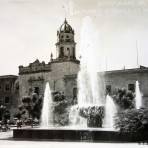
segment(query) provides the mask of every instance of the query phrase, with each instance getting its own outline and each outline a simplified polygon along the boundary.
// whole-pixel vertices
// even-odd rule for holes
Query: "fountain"
[[[86,128],[87,128],[87,120],[79,115],[79,106],[77,105],[75,105],[71,107],[69,114],[69,119],[70,125],[68,125],[72,128],[82,128],[80,129],[84,128],[83,129]]]
[[[82,56],[82,58],[80,60],[81,65],[80,66],[80,70],[78,74],[78,106],[84,106],[97,105],[97,106],[102,104],[100,97],[100,86],[98,82],[98,73],[97,69],[99,68],[98,61],[97,47],[98,45],[98,35],[97,31],[94,26],[90,17],[85,17],[83,21],[81,33],[81,40],[80,49],[80,53]]]
[[[97,47],[98,43],[98,34],[90,18],[91,17],[86,17],[83,22],[82,32],[81,37],[81,45],[80,49],[82,57],[81,60],[80,70],[78,74],[78,104],[71,107],[69,115],[70,124],[69,127],[55,127],[52,120],[53,119],[51,94],[50,90],[49,83],[46,84],[43,105],[41,120],[41,128],[35,129],[13,129],[13,137],[21,139],[21,138],[26,139],[41,139],[71,141],[109,141],[113,142],[122,141],[135,141],[134,136],[128,133],[126,134],[124,133],[122,134],[117,131],[113,130],[113,117],[116,112],[116,108],[111,97],[107,95],[106,102],[106,106],[103,102],[101,95],[101,85],[98,80],[98,74],[97,68],[99,67],[98,63],[97,51],[98,51]],[[103,106],[105,109],[105,120],[103,128],[93,128],[90,125],[88,128],[88,119],[86,118],[92,119],[91,115],[93,115],[93,119],[96,118],[100,121],[100,117],[98,118],[98,110],[101,111]],[[80,115],[81,110],[83,114],[88,114],[88,117],[84,117]],[[103,117],[103,113],[102,115],[101,119]],[[102,122],[100,126],[102,126]],[[137,96],[138,98],[138,93]]]
[[[98,42],[98,33],[94,26],[90,17],[85,17],[83,21],[82,27],[81,38],[81,44],[80,51],[82,56],[81,61],[80,70],[78,74],[78,104],[75,105],[71,107],[69,115],[70,124],[69,127],[62,127],[64,128],[58,127],[58,128],[54,126],[52,119],[53,119],[52,106],[52,100],[50,88],[49,83],[46,83],[43,105],[41,119],[41,126],[40,130],[32,130],[36,133],[38,133],[35,137],[37,138],[39,134],[43,136],[42,138],[47,138],[47,134],[49,139],[55,138],[55,134],[59,138],[63,139],[67,137],[68,139],[70,137],[69,132],[72,132],[72,138],[77,139],[92,137],[93,133],[92,135],[93,130],[99,132],[104,130],[104,128],[100,129],[101,128],[91,128],[94,126],[88,128],[88,121],[91,120],[93,115],[93,119],[98,118],[99,122],[101,120],[98,117],[98,110],[102,111],[102,106],[105,106],[101,98],[102,98],[100,94],[100,89],[101,85],[98,80],[98,67],[99,69],[98,60],[98,53],[97,55],[98,49],[97,50]],[[110,110],[105,110],[110,112],[108,113],[107,114],[107,118],[111,119],[112,118]],[[86,118],[80,115],[80,110],[84,114],[88,114],[88,117]],[[61,133],[66,137],[60,137]],[[54,136],[53,137],[49,136],[48,132],[49,133]],[[102,123],[101,122],[100,127],[102,127]],[[102,117],[101,118],[103,117],[103,113],[102,112]],[[112,110],[111,107],[110,105],[110,109]],[[42,130],[44,130],[43,134]],[[68,135],[66,134],[68,131]],[[91,133],[89,132],[92,131]]]
[[[41,122],[40,124],[41,128],[49,128],[47,127],[52,126],[53,122],[52,107],[53,102],[52,101],[51,91],[50,89],[49,82],[47,82],[45,88],[43,103],[41,118]]]
[[[140,109],[142,106],[142,97],[139,86],[139,82],[137,80],[136,82],[136,91],[135,104],[136,109]]]
[[[108,94],[106,98],[105,111],[105,116],[104,123],[104,127],[110,129],[114,129],[114,117],[117,112],[117,109],[115,104],[112,98],[111,98]]]

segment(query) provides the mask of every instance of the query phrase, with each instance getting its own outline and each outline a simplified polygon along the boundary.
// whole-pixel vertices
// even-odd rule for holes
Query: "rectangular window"
[[[77,88],[73,88],[73,98],[77,97]]]
[[[5,97],[5,104],[9,104],[10,100],[9,97]]]
[[[110,94],[111,92],[111,85],[106,85],[106,94]]]
[[[131,90],[129,91],[135,92],[135,84],[128,84],[128,90]]]
[[[5,85],[5,90],[8,91],[10,90],[10,85],[8,84]]]
[[[0,100],[0,107],[3,103],[3,101],[1,97]]]

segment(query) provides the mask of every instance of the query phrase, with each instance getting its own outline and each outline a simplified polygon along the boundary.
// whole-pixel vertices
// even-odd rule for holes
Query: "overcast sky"
[[[99,38],[99,47],[101,52],[102,58],[101,66],[105,69],[107,64],[107,69],[122,69],[124,65],[127,68],[133,68],[137,66],[136,58],[137,56],[136,48],[138,49],[139,57],[139,64],[143,65],[148,66],[148,59],[147,61],[148,53],[148,0],[0,0],[0,70],[0,75],[11,74],[18,74],[18,66],[21,65],[27,66],[31,62],[35,61],[37,58],[41,61],[49,62],[51,52],[55,53],[55,44],[57,40],[56,33],[60,26],[63,22],[65,17],[66,17],[70,25],[74,28],[75,32],[75,39],[77,43],[77,57],[79,57],[80,39],[80,35],[82,28],[83,20],[86,16],[90,16],[98,34]],[[136,40],[137,42],[137,48],[136,45]]]

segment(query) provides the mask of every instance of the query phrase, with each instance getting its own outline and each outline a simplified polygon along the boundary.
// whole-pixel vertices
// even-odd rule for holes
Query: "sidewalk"
[[[147,148],[148,146],[148,145],[144,145],[142,144],[140,145],[136,143],[93,143],[77,142],[59,142],[43,141],[19,141],[7,140],[3,140],[1,141],[0,139],[0,147],[2,148],[6,147],[7,148]]]
[[[11,129],[10,131],[4,132],[0,132],[0,140],[12,138],[13,136],[13,130]]]

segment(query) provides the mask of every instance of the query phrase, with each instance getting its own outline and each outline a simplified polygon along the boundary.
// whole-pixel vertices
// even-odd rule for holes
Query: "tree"
[[[9,118],[10,120],[10,113],[8,109],[7,110],[6,106],[1,105],[0,108],[0,120],[4,122],[6,122]]]
[[[34,118],[40,119],[42,104],[42,97],[40,96],[36,93],[35,93],[33,94],[31,95],[33,96],[23,96],[22,99],[22,103],[19,107],[17,113],[16,111],[15,117],[17,117],[19,119],[23,118],[21,119],[26,120],[27,117],[27,120],[32,119],[36,119]],[[23,116],[27,113],[27,114],[24,118]]]

